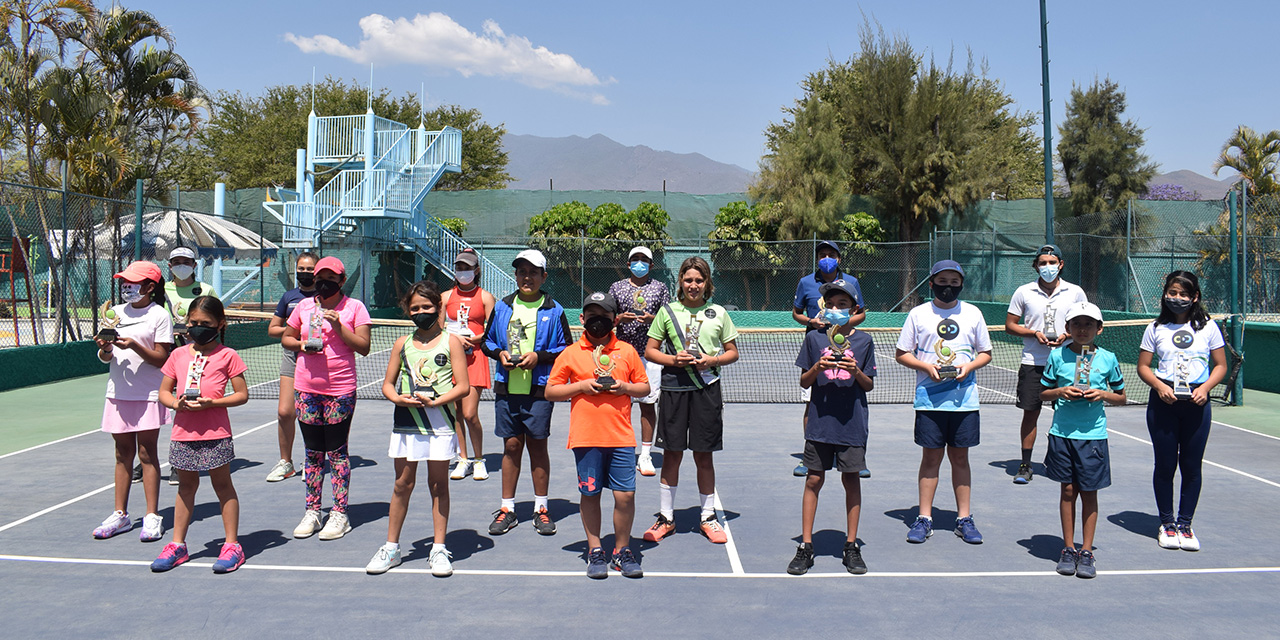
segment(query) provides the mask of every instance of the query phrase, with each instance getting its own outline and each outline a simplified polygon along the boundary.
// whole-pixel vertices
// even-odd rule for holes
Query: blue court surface
[[[1114,486],[1100,493],[1101,514],[1096,542],[1099,576],[1093,580],[1059,576],[1053,570],[1061,545],[1056,484],[1040,476],[1027,486],[1016,486],[1018,409],[994,405],[982,409],[983,444],[971,451],[975,520],[987,541],[969,546],[951,533],[955,515],[946,463],[935,507],[935,535],[921,546],[906,543],[905,534],[916,513],[916,477],[920,451],[912,442],[912,409],[905,405],[874,405],[859,538],[871,573],[852,577],[841,566],[843,490],[833,472],[822,493],[815,536],[817,563],[806,577],[784,574],[799,539],[802,479],[790,475],[802,446],[799,405],[736,404],[725,407],[725,450],[717,454],[718,498],[731,541],[716,546],[692,531],[698,516],[692,459],[685,459],[677,501],[677,534],[657,544],[638,541],[658,507],[657,478],[638,478],[635,534],[646,577],[587,580],[572,455],[565,447],[569,406],[557,405],[552,434],[551,512],[560,530],[554,537],[537,536],[531,525],[532,493],[526,464],[518,493],[519,526],[503,536],[489,536],[487,526],[500,498],[500,454],[487,455],[491,479],[450,481],[452,508],[447,545],[454,555],[454,576],[434,579],[426,566],[431,536],[429,502],[423,467],[402,538],[406,562],[383,576],[367,576],[362,569],[385,538],[393,467],[386,455],[391,404],[360,400],[352,436],[351,534],[337,541],[295,540],[290,534],[303,513],[303,487],[299,478],[269,485],[263,479],[276,458],[275,402],[256,401],[232,411],[238,458],[232,469],[241,504],[240,538],[249,558],[239,572],[218,576],[209,571],[223,539],[217,501],[205,480],[187,541],[193,560],[164,575],[147,568],[165,543],[139,543],[137,529],[105,541],[92,540],[91,531],[111,510],[111,440],[95,431],[0,457],[0,577],[5,637],[416,637],[461,634],[466,637],[745,636],[991,637],[1126,636],[1232,637],[1274,634],[1276,594],[1280,593],[1280,555],[1272,538],[1280,505],[1280,439],[1215,423],[1204,465],[1204,489],[1194,525],[1204,547],[1199,553],[1159,549],[1151,476],[1152,459],[1142,406],[1109,409]],[[161,514],[171,528],[176,487],[161,483]],[[491,403],[481,403],[488,452],[496,452]],[[145,511],[140,483],[130,495],[131,514],[139,521]],[[1041,460],[1051,411],[1044,411],[1036,456]],[[161,437],[161,460],[167,460],[167,431]],[[612,498],[604,498],[606,534]]]

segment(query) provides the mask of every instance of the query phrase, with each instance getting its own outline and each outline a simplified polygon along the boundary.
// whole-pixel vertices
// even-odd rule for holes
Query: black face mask
[[[412,314],[411,318],[419,330],[427,330],[437,325],[439,314],[438,312],[421,312],[423,313]]]
[[[931,288],[935,298],[942,303],[950,303],[954,301],[958,298],[960,293],[964,285],[956,286],[941,286],[937,284],[931,284]]]
[[[321,279],[323,280],[317,280],[315,284],[317,292],[320,298],[325,299],[341,292],[341,285],[337,282]]]
[[[593,338],[599,340],[605,338],[612,330],[614,325],[612,320],[605,316],[593,316],[584,320],[584,327],[588,335]]]
[[[188,336],[198,345],[204,345],[209,343],[219,336],[219,330],[213,327],[195,326],[189,326],[187,329]]]
[[[1192,300],[1187,300],[1179,298],[1164,298],[1163,303],[1167,309],[1176,315],[1180,315],[1190,310],[1193,304]]]
[[[315,284],[315,277],[313,273],[299,272],[296,275],[296,280],[301,288],[312,288]]]

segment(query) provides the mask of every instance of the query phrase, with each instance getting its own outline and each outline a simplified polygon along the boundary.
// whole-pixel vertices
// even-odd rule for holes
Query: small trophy
[[[308,337],[304,345],[304,350],[311,353],[320,352],[323,348],[322,325],[324,318],[323,313],[317,305],[312,314],[309,323]]]
[[[1081,345],[1081,352],[1077,358],[1077,360],[1073,386],[1082,391],[1087,391],[1091,386],[1090,379],[1092,364],[1096,351],[1092,345]]]
[[[1046,307],[1043,333],[1046,339],[1052,342],[1058,339],[1058,335],[1056,328],[1056,312],[1051,305]]]
[[[475,336],[469,326],[469,317],[470,307],[466,304],[460,304],[457,313],[457,321],[458,329],[456,333],[459,337],[463,338],[465,354],[470,355],[473,349],[469,339]]]
[[[830,350],[833,358],[838,362],[844,358],[849,345],[846,336],[838,332],[838,327],[832,326],[827,329],[826,333],[830,342]]]
[[[632,313],[639,315],[643,315],[646,311],[647,302],[642,289],[637,288],[632,300]]]
[[[944,345],[944,339],[940,338],[934,346],[934,351],[937,358],[937,369],[939,376],[943,379],[955,379],[958,373],[958,369],[952,365],[956,357],[956,353],[948,346]]]
[[[523,356],[522,342],[526,337],[526,328],[519,319],[512,318],[508,325],[507,331],[509,362],[514,366]]]
[[[696,359],[702,357],[702,351],[699,342],[700,329],[703,321],[697,313],[693,313],[685,330],[685,351]]]
[[[96,336],[97,338],[107,342],[114,342],[119,336],[115,328],[120,323],[121,319],[116,312],[111,306],[110,302],[104,302],[100,309],[101,327]]]
[[[611,375],[617,364],[609,355],[602,353],[604,346],[600,345],[594,348],[592,356],[595,364],[595,368],[596,382],[602,386],[602,391],[609,391],[617,385],[617,381]]]
[[[1179,351],[1175,357],[1174,376],[1173,393],[1176,398],[1182,400],[1190,400],[1192,396],[1192,391],[1189,382],[1191,356],[1184,351]]]
[[[424,359],[416,365],[409,367],[411,382],[411,395],[425,404],[439,396],[434,384],[438,379],[437,373],[430,365],[428,359]]]
[[[195,402],[200,396],[200,382],[202,378],[204,369],[208,361],[207,357],[197,352],[189,365],[185,382],[182,394],[182,398],[189,402]]]

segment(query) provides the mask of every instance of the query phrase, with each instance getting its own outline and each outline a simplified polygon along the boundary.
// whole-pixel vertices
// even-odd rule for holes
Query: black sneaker
[[[859,575],[867,573],[868,569],[861,555],[859,548],[855,542],[846,542],[844,546],[843,555],[843,563],[847,571],[852,574]]]
[[[1028,484],[1031,480],[1033,476],[1031,466],[1028,464],[1024,463],[1019,465],[1019,469],[1013,481],[1016,484]]]
[[[814,565],[814,551],[811,543],[801,543],[797,548],[796,553],[794,557],[787,567],[787,573],[793,575],[803,575]]]
[[[134,467],[132,474],[132,482],[137,483],[141,481],[143,476],[143,469],[141,464],[139,464]]]
[[[501,535],[518,525],[518,520],[514,513],[504,508],[501,508],[492,514],[496,517],[491,523],[488,530],[491,535]]]
[[[1075,575],[1077,570],[1077,564],[1079,560],[1079,556],[1077,552],[1074,548],[1064,548],[1061,553],[1059,561],[1056,568],[1057,573],[1066,576]]]
[[[1078,578],[1090,579],[1096,577],[1095,557],[1091,551],[1081,550],[1079,553],[1079,558],[1075,573]]]
[[[608,577],[608,562],[602,549],[598,548],[589,551],[587,558],[588,565],[586,573],[589,578],[596,579],[604,579]]]
[[[556,525],[550,518],[545,508],[534,513],[533,525],[538,534],[548,536],[556,534]]]

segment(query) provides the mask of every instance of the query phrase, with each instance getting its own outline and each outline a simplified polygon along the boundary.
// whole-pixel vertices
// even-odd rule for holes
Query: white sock
[[[715,493],[710,494],[700,494],[701,508],[701,519],[705,520],[710,517],[714,517],[715,513],[714,504]]]
[[[540,496],[534,495],[534,512],[536,513],[541,511],[547,509],[548,505],[548,496]]]
[[[432,548],[432,552],[437,550],[443,552],[447,552],[446,544],[442,543],[433,543]]]
[[[669,486],[660,482],[659,488],[660,500],[660,514],[669,521],[673,521],[674,517],[673,506],[677,487],[673,486]]]
[[[648,456],[651,454],[652,442],[647,442],[649,443],[642,442],[641,449],[641,456]]]
[[[400,546],[398,542],[387,541],[384,546],[388,551],[395,551],[399,550]]]
[[[515,498],[501,498],[501,507],[506,510],[513,512],[515,508]]]

